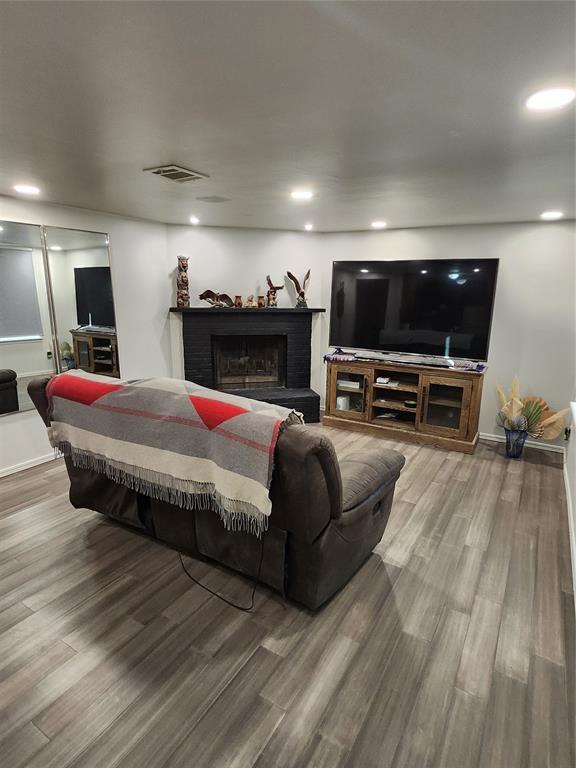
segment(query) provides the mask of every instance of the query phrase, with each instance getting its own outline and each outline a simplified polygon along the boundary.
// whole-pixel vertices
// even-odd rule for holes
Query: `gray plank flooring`
[[[64,464],[58,461],[0,480],[0,765],[4,768],[435,768],[564,768],[574,765],[574,605],[565,497],[559,455],[527,449],[523,462],[507,462],[499,445],[480,444],[474,456],[386,441],[407,456],[385,537],[352,582],[315,616],[260,587],[253,614],[239,613],[187,580],[173,551],[111,524],[94,512],[70,508]],[[188,561],[195,576],[230,599],[248,600],[251,584],[217,565]],[[341,457],[378,439],[325,428]]]

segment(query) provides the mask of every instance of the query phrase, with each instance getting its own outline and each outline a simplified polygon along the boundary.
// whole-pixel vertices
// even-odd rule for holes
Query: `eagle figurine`
[[[287,275],[294,285],[297,293],[297,299],[296,308],[306,308],[308,307],[305,295],[310,276],[310,268],[306,273],[301,286],[298,279],[289,271],[287,271]]]

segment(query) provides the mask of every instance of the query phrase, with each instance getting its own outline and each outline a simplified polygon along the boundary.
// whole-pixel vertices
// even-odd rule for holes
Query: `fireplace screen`
[[[249,335],[245,336],[212,336],[212,341],[215,387],[220,390],[230,390],[285,386],[286,337],[282,335]]]

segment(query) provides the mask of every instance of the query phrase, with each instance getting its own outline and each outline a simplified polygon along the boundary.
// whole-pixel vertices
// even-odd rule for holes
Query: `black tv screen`
[[[110,267],[84,267],[74,269],[76,297],[77,320],[79,325],[87,325],[111,327],[115,328],[115,318]]]
[[[433,355],[478,360],[487,359],[498,266],[498,259],[463,260],[393,261],[342,261],[333,263],[330,329],[330,345],[335,347]]]

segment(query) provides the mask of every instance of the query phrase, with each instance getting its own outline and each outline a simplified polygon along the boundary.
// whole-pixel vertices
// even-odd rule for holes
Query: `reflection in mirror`
[[[29,381],[37,375],[51,375],[55,371],[46,283],[41,245],[40,226],[0,221],[0,415],[33,409],[26,387]]]
[[[119,377],[119,362],[116,335],[114,304],[109,261],[108,238],[105,234],[49,227],[45,229],[58,339],[61,370],[79,368],[89,372]]]

